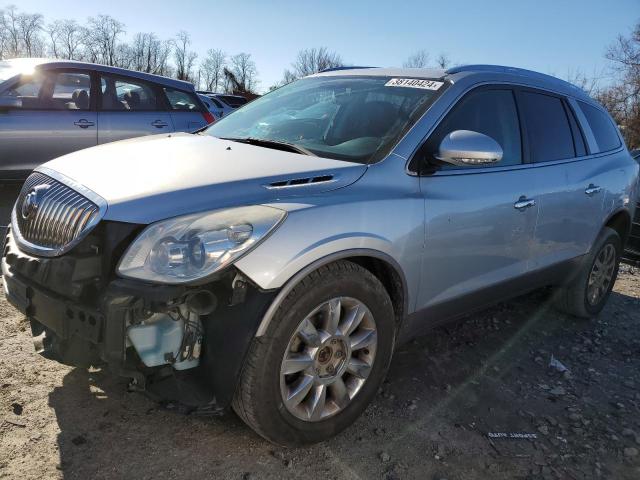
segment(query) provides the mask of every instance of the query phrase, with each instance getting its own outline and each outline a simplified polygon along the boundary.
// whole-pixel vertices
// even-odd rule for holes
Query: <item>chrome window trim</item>
[[[108,208],[108,205],[105,199],[74,180],[56,171],[44,166],[40,166],[33,171],[38,172],[48,176],[72,189],[94,203],[98,208],[98,212],[77,237],[66,245],[56,248],[45,247],[31,243],[22,236],[17,225],[16,205],[13,206],[11,217],[11,229],[18,245],[25,252],[39,256],[48,257],[54,257],[62,255],[69,251],[82,241],[104,217]]]
[[[524,83],[502,80],[484,81],[470,85],[455,98],[418,143],[406,159],[405,166],[405,173],[410,176],[421,177],[418,173],[409,168],[410,163],[418,150],[435,130],[449,113],[465,95],[478,88],[485,86],[497,86],[527,88],[549,93],[567,99],[574,110],[580,111],[578,120],[587,137],[588,146],[592,152],[592,143],[595,139],[587,122],[585,130],[586,119],[576,103],[576,99],[566,94],[547,88]],[[460,169],[455,170],[439,171],[423,176],[442,176],[481,173],[515,170],[525,168],[537,168],[585,160],[611,154],[617,153],[623,150],[623,145],[614,150],[553,161],[533,163],[522,163],[518,165]]]

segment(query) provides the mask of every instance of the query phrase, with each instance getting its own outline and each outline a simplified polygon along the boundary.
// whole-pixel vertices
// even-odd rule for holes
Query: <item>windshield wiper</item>
[[[273,140],[269,140],[251,137],[244,138],[226,137],[220,137],[221,139],[258,146],[297,153],[312,156],[316,156],[314,153],[299,145],[291,143]]]

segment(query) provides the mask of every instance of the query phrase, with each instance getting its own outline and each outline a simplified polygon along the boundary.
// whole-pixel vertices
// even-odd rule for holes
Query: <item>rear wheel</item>
[[[577,273],[575,277],[569,284],[559,288],[555,295],[556,306],[562,311],[578,317],[589,318],[597,315],[604,307],[617,277],[620,258],[622,250],[622,242],[617,232],[611,228],[605,227],[600,234],[591,251],[586,257],[581,268]]]
[[[245,422],[266,439],[281,445],[294,446],[322,441],[334,435],[355,421],[373,398],[386,373],[393,349],[395,324],[391,300],[381,283],[366,269],[347,261],[341,261],[320,268],[301,281],[285,299],[272,320],[264,336],[254,339],[243,370],[233,405],[234,409]]]

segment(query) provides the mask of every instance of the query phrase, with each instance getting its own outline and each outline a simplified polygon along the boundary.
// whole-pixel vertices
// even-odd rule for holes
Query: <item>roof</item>
[[[556,91],[563,94],[586,99],[590,99],[587,93],[578,87],[570,83],[553,76],[521,68],[496,65],[463,65],[446,69],[404,68],[393,68],[353,67],[346,69],[327,70],[311,76],[370,76],[401,77],[449,80],[454,82],[464,77],[473,76],[498,78],[502,77],[511,80],[524,79],[528,84]]]
[[[174,88],[191,90],[194,88],[192,83],[167,77],[110,66],[79,61],[39,58],[18,58],[4,61],[15,66],[15,74],[26,73],[31,73],[34,69],[71,68],[90,69],[107,73],[127,76],[157,83]]]

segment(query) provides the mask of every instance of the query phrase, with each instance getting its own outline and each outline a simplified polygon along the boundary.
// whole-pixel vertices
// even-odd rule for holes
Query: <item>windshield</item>
[[[387,77],[342,77],[328,76],[302,79],[272,92],[250,103],[212,125],[205,133],[216,137],[239,140],[263,140],[290,144],[319,156],[362,163],[370,163],[382,159],[431,104],[443,82],[423,80],[409,81]]]

